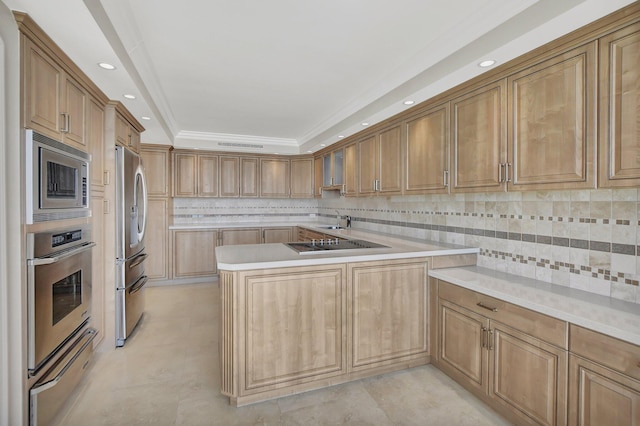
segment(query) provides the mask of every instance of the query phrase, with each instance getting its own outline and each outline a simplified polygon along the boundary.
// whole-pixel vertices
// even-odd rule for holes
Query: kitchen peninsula
[[[428,274],[430,269],[475,264],[478,249],[438,243],[429,243],[387,235],[350,229],[331,230],[326,227],[305,225],[304,229],[322,233],[332,239],[365,240],[385,247],[299,252],[283,243],[272,244],[223,246],[215,248],[220,276],[221,311],[221,392],[229,397],[232,404],[241,405],[375,375],[391,371],[429,363],[431,354],[430,321],[436,310],[429,305],[435,301],[428,285]]]

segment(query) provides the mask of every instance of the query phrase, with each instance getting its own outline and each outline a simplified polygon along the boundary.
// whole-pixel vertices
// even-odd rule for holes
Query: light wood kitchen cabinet
[[[260,185],[259,178],[260,174],[259,169],[259,162],[258,158],[250,157],[240,157],[240,197],[245,197],[256,198],[260,195],[259,183]]]
[[[566,347],[567,335],[565,322],[438,280],[438,346],[437,365],[442,370],[509,419],[519,424],[564,425],[567,421],[567,352]]]
[[[569,396],[569,425],[598,425],[602,424],[621,425],[640,425],[640,347],[575,325],[570,324]]]
[[[317,199],[322,196],[323,176],[323,157],[314,157],[314,195]]]
[[[218,166],[219,160],[217,156],[205,154],[194,154],[186,152],[174,152],[174,188],[173,195],[176,197],[216,197],[218,194]]]
[[[220,176],[220,197],[240,197],[240,161],[239,157],[220,156],[219,160]]]
[[[209,229],[207,230],[198,229],[194,230],[172,230],[173,275],[174,278],[190,278],[212,276],[217,273],[217,264],[215,254],[215,249],[218,243],[218,231]]]
[[[603,187],[631,187],[640,185],[640,103],[640,70],[638,66],[640,62],[640,22],[605,36],[600,41],[600,50],[599,66],[600,74],[599,91],[600,95],[599,104],[599,125],[600,156],[599,163],[600,177],[599,184]]]
[[[220,237],[219,245],[228,245],[251,244],[258,244],[262,243],[262,234],[260,228],[236,228],[234,229],[224,229],[220,230]]]
[[[358,146],[355,142],[344,147],[344,188],[342,192],[344,196],[356,196],[358,192]]]
[[[306,158],[292,158],[290,161],[290,198],[314,198],[314,160],[310,157]]]
[[[24,74],[23,78],[24,92],[24,108],[23,125],[47,136],[85,151],[87,150],[87,139],[86,128],[90,97],[85,88],[70,75],[59,62],[30,40],[23,36],[23,48]]]
[[[504,179],[507,152],[506,125],[507,116],[506,83],[504,79],[475,90],[451,101],[451,121],[450,132],[452,153],[451,158],[451,177],[450,188],[452,192],[472,192],[505,190]]]
[[[161,198],[149,197],[147,203],[147,219],[145,239],[148,258],[145,263],[145,272],[149,279],[156,280],[165,280],[169,278],[169,234],[168,225],[169,207],[171,203],[170,199],[166,198]],[[191,250],[191,247],[177,246],[178,251]]]
[[[260,158],[259,166],[260,174],[260,197],[269,198],[289,198],[290,194],[290,172],[290,163],[288,159],[280,158]]]
[[[575,189],[595,187],[595,162],[596,88],[596,43],[593,42],[538,63],[508,77],[509,105],[508,134],[509,158],[506,178],[509,190]]]
[[[105,228],[106,216],[109,212],[106,207],[104,196],[101,192],[94,191],[91,196],[90,205],[92,213],[91,222],[91,239],[96,245],[92,248],[91,289],[91,319],[92,327],[99,331],[93,343],[95,349],[102,341],[104,337],[105,323],[105,292],[108,291],[106,287],[105,272],[106,259],[105,246],[106,237]]]
[[[359,185],[358,195],[393,194],[402,193],[402,163],[401,125],[396,125],[358,143]]]
[[[276,227],[272,228],[262,228],[262,243],[283,243],[290,242],[294,241],[293,236],[293,227]]]
[[[448,151],[449,145],[448,141],[449,133],[449,103],[432,108],[416,117],[406,122],[406,138],[404,144],[404,166],[405,174],[404,193],[408,194],[415,193],[448,193],[449,156]]]
[[[107,172],[105,158],[105,116],[104,107],[94,99],[90,97],[88,107],[87,134],[89,153],[91,154],[90,177],[91,187],[101,187],[106,184],[108,180],[105,174]]]
[[[109,101],[105,108],[105,118],[106,122],[105,127],[108,134],[113,135],[114,140],[116,145],[122,146],[136,153],[140,152],[140,133],[144,131],[144,128],[124,105],[118,101]]]
[[[344,153],[343,149],[337,149],[325,154],[322,158],[322,166],[323,174],[322,185],[325,187],[338,187],[344,184]]]
[[[149,197],[170,197],[170,153],[173,147],[165,145],[160,145],[142,144],[140,154],[142,158],[147,184],[147,193]]]
[[[347,265],[350,282],[348,289],[349,297],[349,331],[351,352],[350,365],[353,371],[385,366],[417,359],[425,360],[429,353],[428,328],[428,262],[424,260],[404,260],[400,261],[372,262]]]

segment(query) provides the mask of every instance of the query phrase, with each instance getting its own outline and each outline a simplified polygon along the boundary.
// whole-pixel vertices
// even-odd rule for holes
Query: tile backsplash
[[[335,210],[351,215],[354,227],[443,242],[479,247],[481,251],[477,261],[480,266],[613,297],[619,299],[640,303],[640,263],[637,256],[640,252],[640,222],[638,189],[495,193],[355,198],[319,199],[319,216],[335,217]]]
[[[639,189],[491,193],[471,194],[325,198],[321,199],[234,199],[174,198],[173,224],[243,223],[296,223],[335,218],[337,209],[342,215],[351,215],[353,227],[429,240],[479,247],[478,265],[485,267],[634,302],[640,304],[640,236]]]

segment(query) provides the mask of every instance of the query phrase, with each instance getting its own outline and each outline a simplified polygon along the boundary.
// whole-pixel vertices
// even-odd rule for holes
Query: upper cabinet
[[[314,198],[314,160],[310,157],[305,157],[303,158],[292,158],[290,161],[290,198]]]
[[[321,184],[325,187],[338,186],[343,185],[344,181],[343,167],[344,159],[344,153],[343,149],[338,149],[326,154],[322,158],[323,179]]]
[[[381,131],[375,135],[364,139],[358,142],[359,195],[390,194],[398,194],[402,192],[402,167],[401,154],[402,150],[401,137],[401,125],[396,125]]]
[[[408,194],[413,193],[446,193],[448,189],[448,167],[449,104],[445,103],[430,109],[408,120],[405,125],[406,133],[406,138],[404,142],[404,167],[405,173],[404,192]]]
[[[282,158],[260,158],[260,196],[267,198],[288,198],[290,194],[290,160]]]
[[[259,179],[260,178],[259,171],[259,159],[256,157],[240,157],[240,197],[258,198],[259,194]]]
[[[189,152],[176,151],[174,154],[174,176],[173,195],[176,197],[214,197],[218,195],[218,168],[219,160],[218,156],[203,154],[193,154]]]
[[[599,141],[600,145],[599,184],[604,187],[625,187],[640,185],[640,26],[639,22],[604,37],[600,41],[600,99],[599,106],[600,128]]]
[[[595,184],[595,167],[594,163],[595,145],[596,42],[593,42],[538,63],[508,77],[509,103],[508,135],[510,152],[507,167],[507,181],[509,190],[594,188]]]
[[[464,192],[497,191],[504,190],[503,180],[506,155],[506,99],[505,80],[501,80],[484,86],[451,101],[451,141],[452,145],[451,172],[451,192]]]
[[[90,99],[88,109],[87,132],[88,146],[91,156],[90,179],[92,188],[97,188],[101,187],[107,183],[108,179],[106,175],[105,144],[105,114],[104,107],[93,99]]]
[[[170,152],[173,147],[166,145],[154,145],[144,144],[141,148],[141,155],[147,181],[147,193],[149,197],[168,197],[170,194],[169,175],[170,165]]]
[[[117,101],[112,101],[108,104],[116,110],[115,119],[115,126],[116,144],[124,147],[134,152],[138,153],[140,149],[140,134],[144,129],[141,124],[137,121],[121,103]]]
[[[358,187],[358,171],[357,167],[358,163],[358,146],[355,142],[344,147],[344,185],[343,194],[346,196],[353,196],[357,195]]]

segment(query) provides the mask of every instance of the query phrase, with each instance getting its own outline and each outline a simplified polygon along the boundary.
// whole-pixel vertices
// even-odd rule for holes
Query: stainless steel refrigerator
[[[140,156],[118,145],[116,151],[116,293],[116,346],[123,346],[126,340],[130,335],[140,320],[144,311],[144,287],[148,280],[144,268],[144,263],[146,258],[144,238],[145,234],[147,194],[144,170]]]

